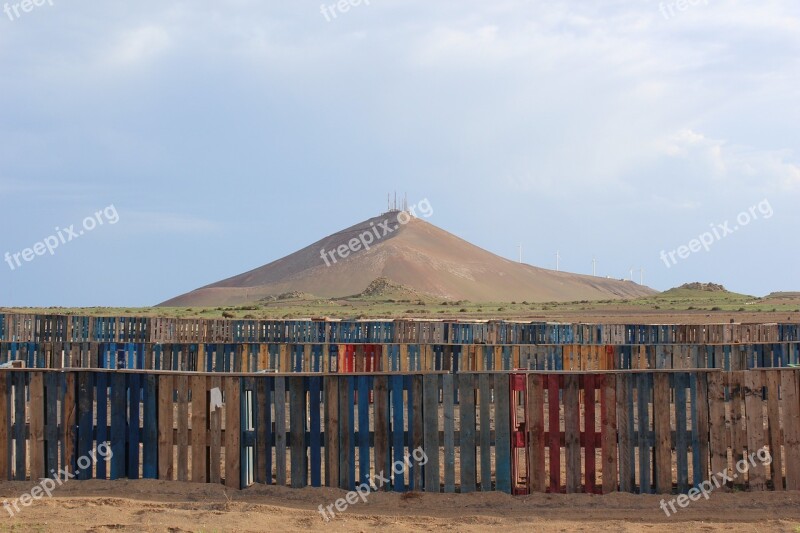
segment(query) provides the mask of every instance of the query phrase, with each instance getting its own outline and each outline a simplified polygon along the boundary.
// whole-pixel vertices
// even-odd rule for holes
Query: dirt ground
[[[620,494],[602,496],[541,494],[514,497],[497,493],[400,495],[388,493],[370,494],[365,504],[360,500],[330,522],[325,522],[317,509],[320,504],[326,506],[345,495],[345,491],[325,488],[292,489],[280,487],[257,486],[241,491],[230,491],[219,485],[172,482],[123,480],[119,481],[71,481],[56,489],[52,498],[35,501],[13,517],[1,510],[0,531],[75,532],[138,531],[151,532],[294,531],[359,532],[379,529],[385,531],[452,531],[479,532],[491,530],[522,531],[771,531],[800,532],[800,492],[712,493],[709,500],[693,502],[670,518],[658,506],[663,496]],[[31,482],[2,482],[0,486],[0,498],[13,500],[32,489]]]

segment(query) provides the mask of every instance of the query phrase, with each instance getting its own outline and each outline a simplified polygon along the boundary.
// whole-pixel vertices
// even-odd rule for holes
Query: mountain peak
[[[525,299],[529,301],[565,301],[639,297],[654,294],[653,290],[631,282],[548,270],[511,261],[476,246],[406,211],[392,210],[334,233],[296,252],[258,268],[184,294],[161,304],[165,306],[200,306],[237,305],[292,291],[298,291],[326,298],[342,297],[361,294],[378,280],[432,297],[455,300],[486,301],[508,301]]]

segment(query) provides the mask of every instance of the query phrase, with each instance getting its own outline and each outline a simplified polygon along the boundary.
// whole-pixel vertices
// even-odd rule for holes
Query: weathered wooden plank
[[[173,412],[174,377],[171,375],[158,375],[158,446],[159,450],[158,455],[158,479],[172,481],[173,479],[173,455],[174,451],[173,440]]]
[[[30,398],[30,464],[31,480],[36,480],[46,476],[45,463],[44,432],[45,411],[44,410],[44,376],[42,372],[31,372],[29,388]]]
[[[394,375],[390,377],[391,391],[392,417],[392,455],[394,462],[403,462],[404,454],[404,405],[403,376],[398,375]],[[405,489],[405,472],[403,471],[394,475],[393,484],[393,491],[402,493]]]
[[[560,461],[561,455],[560,432],[559,380],[559,376],[555,374],[551,374],[547,376],[548,380],[548,398],[549,440],[548,444],[549,452],[549,464],[550,478],[549,489],[551,493],[556,493],[561,491],[560,473]]]
[[[321,439],[322,428],[321,427],[321,377],[316,376],[308,378],[309,388],[309,427],[310,439],[309,446],[310,470],[311,486],[316,487],[321,487],[322,462]]]
[[[351,414],[352,408],[352,393],[351,388],[353,383],[351,378],[343,376],[340,380],[339,385],[339,434],[340,438],[339,453],[339,488],[346,490],[352,490],[354,481],[350,474],[352,464],[350,452],[352,441],[353,426]]]
[[[223,406],[215,404],[210,406],[209,421],[209,481],[212,483],[222,483],[221,473],[222,459],[222,428]],[[219,400],[222,394],[222,381],[220,377],[212,376],[210,379],[210,386],[212,391],[216,390],[215,395],[220,395],[215,399]]]
[[[491,491],[492,487],[492,470],[491,423],[490,416],[492,392],[491,374],[480,374],[477,376],[478,382],[478,387],[479,403],[478,407],[479,415],[480,470],[480,486],[482,491]]]
[[[15,451],[14,479],[18,481],[25,481],[27,478],[27,463],[28,451],[26,429],[27,415],[26,408],[26,384],[27,378],[26,373],[20,372],[12,374],[14,386],[14,429]]]
[[[307,473],[305,433],[306,428],[307,406],[303,377],[289,377],[290,413],[290,445],[291,455],[290,462],[291,484],[292,488],[304,488],[307,484]]]
[[[140,447],[140,420],[141,374],[130,374],[128,377],[128,433],[127,440],[128,444],[127,457],[127,477],[130,479],[139,479]]]
[[[530,374],[527,377],[528,396],[526,409],[528,437],[529,488],[529,492],[545,492],[546,488],[545,455],[544,427],[545,423],[544,414],[544,381],[542,375]]]
[[[675,400],[675,410],[676,430],[675,445],[678,493],[687,493],[689,486],[688,469],[689,437],[687,429],[687,400],[686,389],[689,385],[688,381],[689,375],[683,372],[674,374]]]
[[[268,378],[256,378],[256,420],[255,425],[256,435],[255,458],[255,482],[259,484],[271,484],[272,478],[271,473],[271,469],[267,469],[268,456],[271,460],[271,444],[267,436],[268,428],[271,424],[271,416],[269,400]],[[259,356],[259,369],[267,368],[263,360],[266,347],[262,344]]]
[[[753,458],[750,462],[748,473],[749,490],[764,490],[766,486],[766,476],[765,465],[753,455],[764,446],[765,442],[763,408],[761,371],[755,370],[746,371],[745,381],[746,403],[747,440],[748,455]]]
[[[126,400],[127,392],[127,383],[125,374],[111,373],[111,380],[111,447],[112,451],[110,475],[110,479],[115,480],[126,476],[126,454],[127,404]]]
[[[784,455],[786,467],[786,490],[800,490],[800,400],[798,396],[798,380],[800,376],[796,370],[781,370],[781,399],[780,404],[782,415],[784,442]]]
[[[652,386],[650,380],[652,374],[640,373],[637,377],[637,402],[639,461],[640,493],[652,493],[651,475],[652,473],[651,463],[649,405],[651,398]]]
[[[734,467],[744,456],[744,450],[747,444],[746,432],[744,428],[744,419],[743,415],[744,401],[743,371],[734,371],[727,375],[730,393],[730,424],[731,440],[732,460]],[[744,486],[744,476],[739,475],[733,483],[737,486]],[[734,350],[734,354],[740,354],[739,350]],[[739,366],[739,362],[737,357],[737,361],[735,366]]]
[[[339,482],[339,384],[339,377],[329,375],[324,377],[325,401],[325,481],[326,487],[339,487]]]
[[[767,392],[767,400],[769,448],[772,459],[770,465],[773,490],[780,491],[784,491],[782,442],[781,433],[779,401],[780,387],[780,370],[766,370],[764,374],[766,378]]]
[[[424,491],[438,493],[440,489],[439,468],[439,439],[438,420],[439,376],[435,374],[428,374],[423,377],[423,403],[424,449],[428,458],[428,462],[424,468]]]
[[[595,391],[596,389],[595,376],[591,374],[583,375],[584,387],[584,431],[585,437],[584,441],[585,485],[585,492],[593,494],[596,490],[596,417],[595,411],[596,397]]]
[[[580,427],[579,378],[576,374],[566,374],[564,378],[564,394],[563,398],[564,408],[565,448],[566,454],[565,458],[566,476],[566,490],[567,494],[579,492],[581,482],[581,460]]]
[[[158,432],[156,423],[157,417],[157,397],[156,376],[151,374],[143,376],[143,416],[142,441],[143,453],[142,474],[144,479],[156,479],[158,476]],[[100,477],[100,467],[102,462],[99,458],[98,467],[98,477]],[[98,447],[101,442],[98,430]],[[97,384],[99,388],[100,386],[99,374]],[[98,390],[98,399],[100,396],[100,387]],[[98,404],[98,413],[100,408]],[[105,425],[104,419],[102,424]]]
[[[494,379],[495,432],[495,467],[496,483],[495,490],[511,494],[511,467],[510,398],[510,377],[505,374],[495,374]]]
[[[442,378],[443,411],[444,431],[444,491],[447,493],[455,493],[455,427],[454,404],[455,392],[453,374],[444,374]]]
[[[632,374],[617,374],[616,404],[617,408],[618,439],[619,445],[619,474],[620,492],[633,492],[635,481],[633,429],[631,418],[633,409],[632,386]]]
[[[656,444],[655,457],[656,479],[656,489],[658,493],[669,494],[672,490],[672,449],[670,415],[671,400],[669,378],[669,374],[654,374],[654,424]]]
[[[64,375],[64,388],[62,404],[62,441],[61,445],[63,453],[62,462],[62,468],[71,472],[74,468],[75,460],[76,418],[77,414],[76,409],[75,395],[76,391],[76,382],[74,373],[68,373]]]
[[[286,378],[282,377],[276,377],[274,386],[275,426],[275,451],[276,473],[276,485],[281,486],[286,486],[286,450],[287,446],[286,437]]]
[[[108,374],[104,373],[98,373],[95,377],[95,386],[97,407],[96,440],[98,449],[102,446],[108,446]],[[107,479],[107,458],[98,454],[96,468],[96,477],[99,479]],[[153,415],[151,426],[155,429],[155,423],[156,417]],[[53,385],[53,396],[57,395],[55,388],[55,379]],[[51,391],[48,387],[48,397]]]
[[[476,491],[475,416],[476,412],[475,405],[475,374],[459,374],[459,400],[460,430],[459,434],[461,466],[461,493],[467,493]]]
[[[374,377],[374,426],[375,473],[381,475],[386,478],[391,477],[386,474],[391,471],[389,429],[390,428],[388,376],[383,375]],[[388,484],[378,488],[384,491],[389,489]]]
[[[696,438],[693,438],[694,484],[698,485],[709,478],[709,423],[708,386],[708,373],[695,373],[692,377],[695,385],[693,388],[694,396],[692,400],[693,408],[693,415],[696,416]]]
[[[192,482],[203,483],[208,482],[207,467],[207,414],[208,406],[207,398],[208,390],[206,376],[191,376],[190,384],[192,393],[191,439],[192,477]]]
[[[367,376],[359,376],[357,379],[358,394],[357,398],[358,406],[358,439],[359,471],[358,484],[364,483],[368,483],[370,474],[370,443],[369,420],[369,403],[370,391],[369,382],[370,378]]]
[[[230,488],[241,489],[240,469],[241,467],[240,454],[241,426],[240,422],[241,406],[241,378],[235,377],[227,377],[223,379],[225,391],[225,485]]]
[[[177,477],[178,481],[189,481],[189,399],[188,395],[189,389],[188,383],[189,375],[179,375],[175,377],[175,381],[177,392],[177,443]]]
[[[423,389],[423,376],[416,375],[412,377],[412,397],[409,403],[412,407],[415,414],[412,420],[413,431],[411,452],[419,449],[424,450],[424,446]],[[409,475],[413,477],[414,486],[414,490],[423,490],[424,485],[423,468],[419,464],[412,462]]]
[[[728,454],[725,406],[725,375],[721,373],[713,373],[708,376],[708,393],[710,437],[711,470],[715,474],[728,470]]]
[[[10,464],[11,456],[10,452],[11,448],[10,429],[9,409],[10,381],[10,374],[6,373],[0,373],[0,481],[5,481],[9,480],[11,471]]]
[[[602,472],[602,479],[603,493],[607,494],[617,490],[617,478],[618,465],[617,452],[618,448],[617,443],[616,384],[616,380],[613,374],[602,375],[601,388],[601,408]]]

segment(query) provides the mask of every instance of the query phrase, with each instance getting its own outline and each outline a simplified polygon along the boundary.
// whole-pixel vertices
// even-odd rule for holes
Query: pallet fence
[[[323,486],[351,489],[380,475],[390,480],[381,490],[462,493],[475,491],[576,493],[583,492],[683,493],[719,472],[734,473],[737,462],[766,447],[773,459],[768,465],[754,460],[727,488],[754,490],[800,490],[800,369],[762,369],[726,372],[717,369],[685,370],[462,372],[376,372],[348,374],[243,374],[70,368],[66,369],[0,369],[0,480],[35,480],[65,470],[80,479],[146,478],[223,484],[234,489],[257,483],[296,487]],[[101,457],[94,450],[110,448],[110,457]],[[423,451],[427,460],[416,460],[415,450]],[[93,452],[98,460],[86,465]]]

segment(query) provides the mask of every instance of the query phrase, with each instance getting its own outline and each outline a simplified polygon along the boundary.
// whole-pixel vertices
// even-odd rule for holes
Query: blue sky
[[[800,290],[796,268],[800,189],[800,5],[795,1],[698,0],[681,11],[673,1],[562,1],[371,0],[323,15],[320,1],[53,2],[0,14],[0,252],[13,258],[0,264],[0,305],[147,305],[269,262],[383,210],[387,191],[407,192],[410,204],[426,197],[435,210],[429,221],[497,254],[515,259],[522,242],[525,262],[554,269],[557,249],[563,270],[590,273],[595,256],[598,274],[621,278],[643,267],[645,283],[661,290],[689,281],[714,281],[736,291],[760,295],[776,290]],[[119,217],[28,261],[13,256],[112,204]],[[739,229],[669,265],[660,256],[727,222]],[[737,215],[766,200],[772,216],[751,210],[749,223],[738,228]]]

